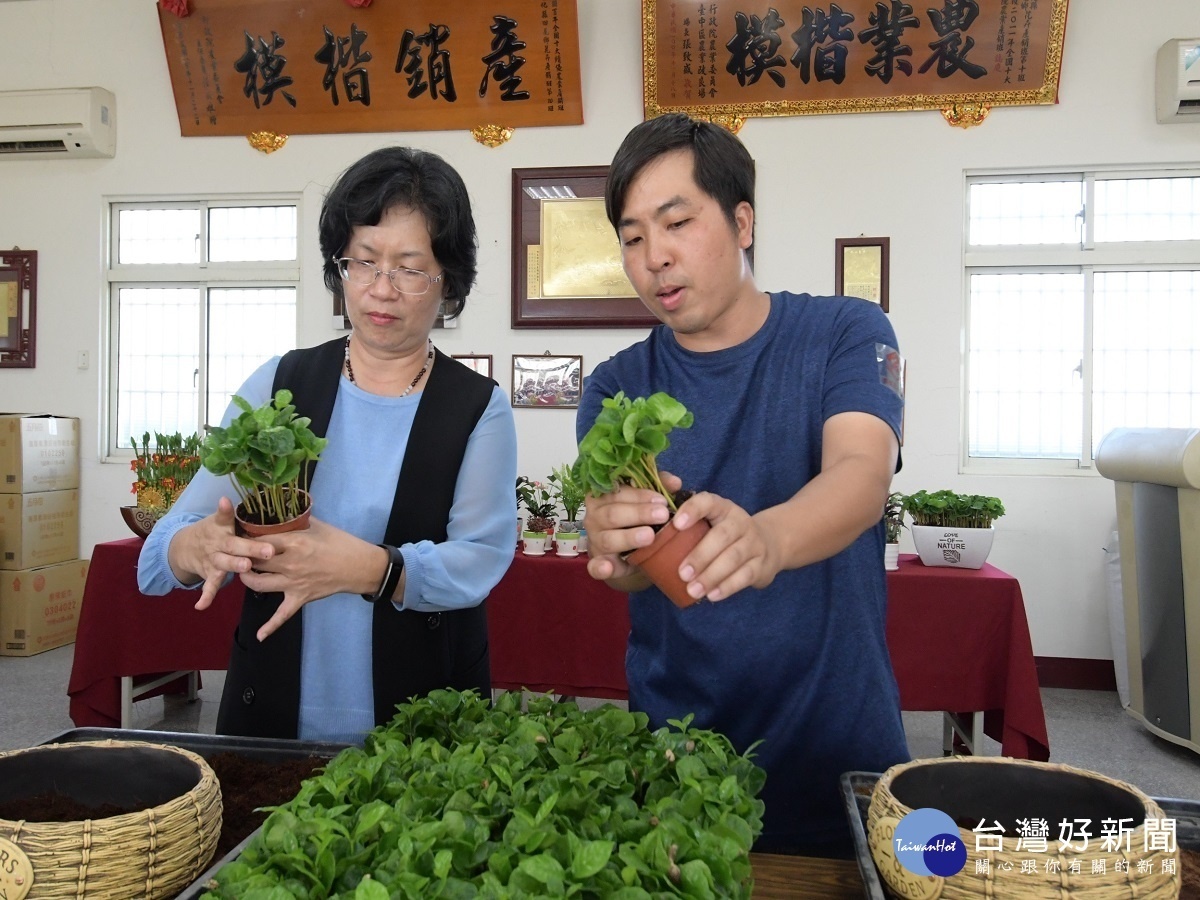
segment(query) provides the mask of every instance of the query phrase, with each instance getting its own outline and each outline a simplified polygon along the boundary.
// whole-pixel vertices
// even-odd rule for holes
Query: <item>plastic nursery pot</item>
[[[699,601],[687,594],[686,584],[678,577],[678,570],[683,560],[710,529],[709,523],[703,518],[681,531],[669,523],[658,531],[652,544],[628,554],[627,561],[640,567],[651,580],[677,607],[686,608]]]
[[[235,511],[236,526],[239,534],[248,537],[259,537],[308,529],[312,510],[312,499],[309,493],[305,491],[300,491],[304,505],[304,509],[297,517],[278,523],[262,523],[245,517],[244,504],[239,504]]]

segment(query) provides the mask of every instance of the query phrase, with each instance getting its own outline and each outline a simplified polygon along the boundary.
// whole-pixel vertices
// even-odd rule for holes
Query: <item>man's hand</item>
[[[625,553],[652,544],[656,532],[650,525],[667,523],[669,515],[665,498],[656,491],[637,489],[627,486],[609,494],[588,497],[585,524],[588,535],[588,573],[595,579],[605,581],[620,591],[641,590],[650,584],[638,567],[630,565],[621,557]]]
[[[182,529],[172,538],[168,551],[168,562],[174,575],[181,583],[190,584],[203,579],[203,587],[195,608],[202,611],[210,606],[228,574],[248,572],[261,561],[270,559],[276,551],[270,544],[239,537],[235,533],[233,503],[227,498],[221,497],[215,513]]]
[[[720,601],[747,587],[764,588],[772,582],[781,568],[779,548],[772,539],[772,532],[762,526],[761,521],[733,502],[714,494],[703,492],[695,494],[682,505],[672,521],[672,526],[682,531],[701,519],[708,519],[711,529],[681,563],[679,575],[687,585],[687,593],[695,599],[706,598],[711,601]]]
[[[377,589],[386,563],[386,551],[322,521],[312,517],[309,529],[261,538],[274,552],[268,561],[255,566],[253,571],[242,571],[239,578],[251,589],[260,593],[281,592],[284,596],[276,612],[256,633],[260,642],[271,635],[306,604],[339,593],[370,593]]]

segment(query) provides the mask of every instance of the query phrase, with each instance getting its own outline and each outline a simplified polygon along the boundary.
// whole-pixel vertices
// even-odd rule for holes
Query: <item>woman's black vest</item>
[[[420,399],[398,479],[384,542],[396,546],[421,540],[444,541],[458,475],[469,438],[490,400],[494,384],[439,351]],[[393,717],[396,705],[439,688],[476,689],[485,697],[491,696],[486,613],[483,605],[439,614],[397,610],[391,602],[378,602],[373,606],[372,653],[375,722],[382,725]],[[298,731],[303,615],[298,613],[262,643],[254,636],[283,600],[280,593],[260,594],[247,589],[232,648],[217,724],[217,733],[295,739]],[[311,417],[314,434],[326,436],[344,361],[344,339],[340,338],[312,348],[289,351],[282,358],[271,390],[291,389],[298,414]]]

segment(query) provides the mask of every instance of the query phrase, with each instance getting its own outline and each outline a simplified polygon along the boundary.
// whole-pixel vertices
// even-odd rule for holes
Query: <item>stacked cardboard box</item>
[[[48,415],[0,414],[0,655],[28,656],[74,641],[88,561],[79,559],[79,420]]]

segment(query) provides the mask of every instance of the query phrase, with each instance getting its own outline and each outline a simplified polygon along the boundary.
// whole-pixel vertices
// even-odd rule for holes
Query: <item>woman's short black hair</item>
[[[616,229],[622,216],[629,187],[645,166],[663,154],[680,149],[689,149],[694,157],[693,179],[701,189],[716,200],[730,223],[734,225],[736,208],[742,201],[754,206],[755,170],[753,158],[738,138],[726,129],[710,122],[693,119],[682,113],[670,113],[646,121],[634,127],[624,139],[609,168],[605,193],[606,215]]]
[[[355,227],[378,225],[385,213],[396,206],[421,212],[429,229],[433,254],[444,271],[445,316],[451,318],[461,313],[477,275],[477,236],[466,186],[455,169],[436,154],[407,147],[385,147],[368,154],[344,171],[326,194],[319,221],[319,236],[325,284],[340,301],[344,298],[343,283],[335,262],[345,251]]]

